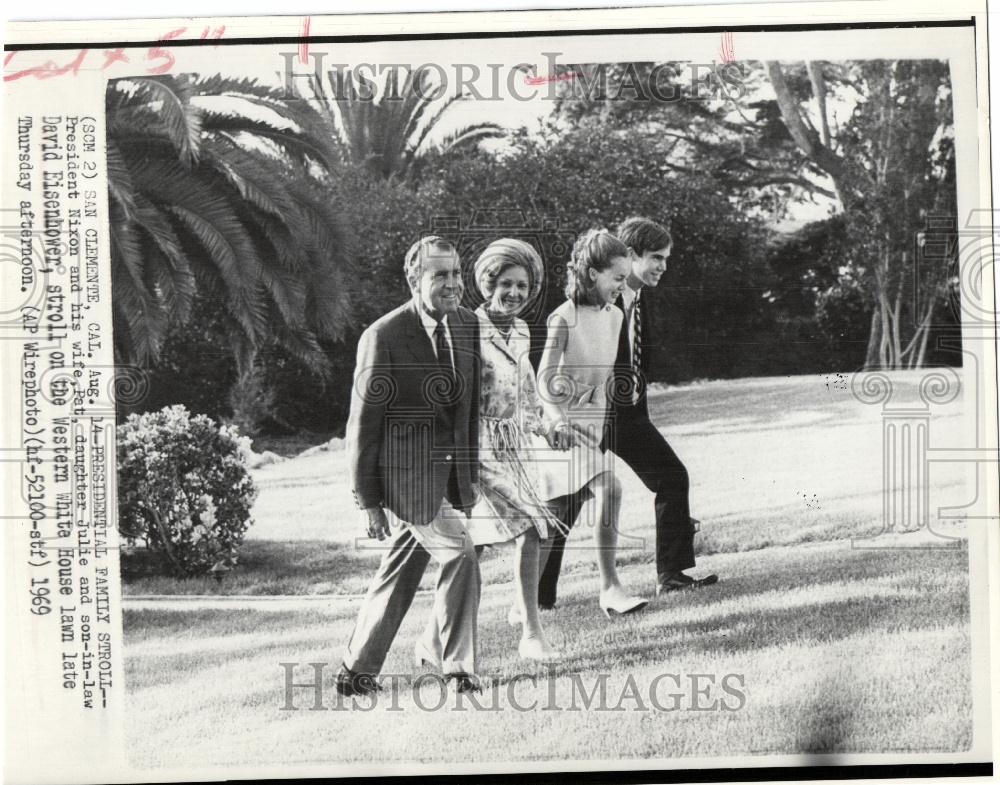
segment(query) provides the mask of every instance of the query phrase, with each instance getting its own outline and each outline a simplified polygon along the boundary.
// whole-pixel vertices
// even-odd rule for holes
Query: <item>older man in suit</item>
[[[440,667],[458,692],[479,690],[476,674],[476,632],[481,583],[478,559],[464,522],[473,507],[478,470],[478,321],[473,313],[459,306],[463,290],[460,261],[454,246],[438,237],[427,237],[411,246],[404,265],[412,299],[373,323],[359,340],[353,397],[347,427],[348,458],[355,500],[363,513],[368,535],[388,545],[362,606],[335,685],[343,695],[367,694],[377,690],[376,678],[431,557],[439,564],[433,611],[442,644]]]
[[[643,217],[630,217],[618,227],[616,234],[629,250],[631,269],[625,288],[615,304],[625,314],[616,363],[618,376],[627,380],[610,399],[609,426],[603,445],[624,460],[655,495],[654,504],[656,527],[655,555],[657,574],[657,594],[713,584],[718,581],[718,575],[692,576],[685,572],[695,566],[694,543],[695,526],[689,510],[689,477],[686,468],[649,416],[646,386],[655,339],[647,293],[657,285],[666,268],[673,244],[669,231],[660,224]],[[558,533],[554,538],[539,584],[539,607],[554,607],[565,537]],[[552,501],[557,514],[570,527],[586,498],[583,491]]]

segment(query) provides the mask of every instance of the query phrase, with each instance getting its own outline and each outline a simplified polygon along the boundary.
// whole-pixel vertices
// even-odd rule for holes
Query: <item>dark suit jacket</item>
[[[639,292],[642,333],[640,362],[641,376],[639,383],[639,395],[635,404],[631,403],[629,392],[635,389],[635,382],[632,378],[631,361],[631,353],[628,337],[629,326],[627,318],[623,320],[615,366],[615,375],[618,380],[614,386],[618,394],[613,393],[609,396],[609,405],[612,418],[619,415],[624,416],[648,418],[648,409],[646,387],[651,371],[651,360],[654,346],[652,316],[652,304],[647,295],[647,287],[643,287]],[[623,301],[620,296],[614,305],[624,310]]]
[[[459,510],[470,510],[474,501],[472,484],[478,480],[478,430],[479,400],[478,319],[465,307],[448,316],[458,381],[456,395],[449,397],[450,382],[444,377],[413,300],[374,322],[360,336],[346,439],[352,486],[359,507],[383,506],[408,523],[425,525],[436,516],[447,493],[452,469],[456,472],[457,495],[448,499]]]

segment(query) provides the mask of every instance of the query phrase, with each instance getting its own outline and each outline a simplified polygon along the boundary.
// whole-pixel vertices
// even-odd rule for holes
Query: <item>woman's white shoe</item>
[[[640,597],[627,595],[621,587],[614,587],[600,593],[599,602],[602,611],[610,620],[612,612],[619,615],[624,615],[638,611],[645,607],[649,601]]]

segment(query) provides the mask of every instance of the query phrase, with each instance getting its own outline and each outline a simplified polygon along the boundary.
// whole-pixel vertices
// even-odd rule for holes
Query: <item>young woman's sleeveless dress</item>
[[[600,449],[607,413],[607,388],[616,360],[623,315],[615,306],[578,305],[568,299],[549,316],[550,331],[553,318],[561,317],[568,326],[567,343],[557,371],[550,379],[538,377],[539,394],[546,395],[546,387],[564,410],[577,444],[569,451],[552,453],[546,461],[539,463],[540,495],[545,499],[552,499],[576,492],[599,474],[613,470],[614,455]]]

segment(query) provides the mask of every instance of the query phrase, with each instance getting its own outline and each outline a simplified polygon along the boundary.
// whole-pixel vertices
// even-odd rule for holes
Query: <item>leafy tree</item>
[[[168,329],[189,319],[196,295],[224,315],[224,328],[242,374],[250,370],[256,348],[273,339],[315,371],[323,373],[327,363],[318,340],[341,337],[352,316],[344,287],[350,257],[345,233],[327,192],[309,174],[332,164],[337,154],[316,111],[301,102],[283,102],[280,91],[245,80],[164,76],[131,78],[109,82],[107,94],[107,136],[116,353],[120,361],[148,365],[158,360]]]
[[[430,231],[448,236],[458,244],[466,272],[485,245],[501,236],[520,237],[540,249],[547,272],[543,299],[526,315],[540,349],[544,334],[545,316],[564,300],[565,267],[575,234],[593,225],[613,226],[629,214],[645,214],[670,223],[676,240],[669,271],[653,297],[658,338],[655,365],[658,381],[676,381],[819,369],[813,344],[803,344],[800,353],[787,350],[786,334],[776,320],[780,310],[763,295],[775,289],[777,279],[764,261],[769,237],[758,220],[734,206],[723,187],[705,176],[674,173],[658,166],[657,145],[665,142],[657,135],[635,128],[596,132],[584,128],[567,133],[514,134],[512,147],[502,156],[475,149],[428,154],[416,190],[404,183],[373,178],[363,165],[342,165],[331,193],[346,220],[357,230],[357,265],[350,291],[357,320],[340,344],[322,342],[332,369],[329,379],[317,379],[302,364],[275,345],[260,352],[258,360],[276,402],[276,416],[265,430],[282,433],[282,423],[304,430],[337,432],[346,418],[355,357],[353,349],[360,330],[410,296],[402,272],[403,256],[413,240]],[[471,279],[467,279],[466,305],[477,304]]]
[[[672,141],[661,153],[660,166],[680,173],[702,172],[725,186],[742,209],[779,216],[791,199],[828,197],[843,210],[849,251],[837,266],[845,269],[842,294],[825,301],[854,302],[861,292],[871,305],[854,309],[855,314],[870,313],[866,365],[899,367],[925,364],[931,327],[954,283],[955,250],[932,259],[923,254],[924,240],[947,232],[936,219],[955,215],[954,149],[948,65],[942,61],[912,60],[789,63],[731,63],[711,69],[689,63],[624,63],[566,67],[579,77],[560,82],[560,116],[577,127],[648,127]],[[835,108],[850,115],[838,125]]]
[[[727,63],[710,66],[686,62],[671,61],[654,63],[619,63],[567,66],[578,78],[558,81],[557,116],[577,127],[639,127],[662,135],[660,166],[679,173],[706,176],[718,181],[742,207],[775,215],[781,212],[788,198],[794,195],[834,195],[818,181],[825,173],[798,154],[774,104],[761,95],[764,73],[747,63]]]
[[[672,142],[652,129],[638,127],[553,129],[542,135],[516,134],[513,150],[501,157],[473,152],[428,162],[427,174],[417,195],[422,203],[436,205],[434,216],[457,218],[454,233],[467,268],[483,245],[501,236],[516,236],[536,245],[548,271],[544,300],[527,318],[541,342],[546,315],[566,298],[562,290],[573,237],[591,226],[613,227],[628,215],[643,214],[670,225],[676,242],[667,271],[653,299],[658,341],[654,366],[658,380],[675,381],[701,377],[728,377],[758,373],[771,348],[767,334],[773,331],[775,310],[763,294],[774,286],[774,276],[763,261],[768,236],[759,219],[738,208],[728,197],[728,189],[710,177],[696,172],[680,173],[663,164],[663,152]],[[747,350],[747,342],[768,341],[768,347]]]
[[[949,70],[946,62],[930,60],[872,60],[833,65],[811,61],[805,65],[808,89],[796,90],[785,73],[799,71],[773,61],[766,64],[783,121],[802,154],[830,177],[843,210],[851,249],[844,261],[850,286],[861,285],[873,304],[865,364],[870,367],[898,368],[924,365],[933,316],[948,294],[955,263],[954,250],[935,259],[922,254],[928,234],[939,234],[942,217],[949,224],[956,211],[954,144]],[[832,126],[827,115],[827,101],[838,92],[850,91],[856,103],[849,119],[839,129]],[[816,105],[811,113],[805,108],[812,100]],[[819,121],[809,122],[810,113]]]

